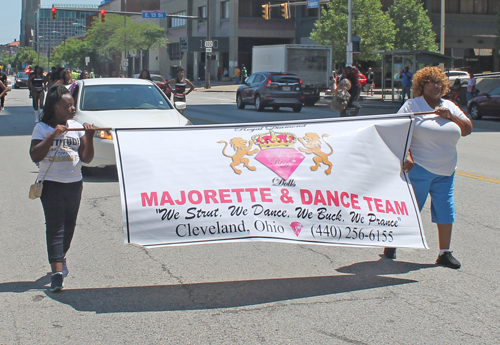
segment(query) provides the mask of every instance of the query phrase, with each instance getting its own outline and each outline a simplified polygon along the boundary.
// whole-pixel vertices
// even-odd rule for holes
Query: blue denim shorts
[[[431,206],[432,222],[439,224],[453,224],[455,220],[454,193],[454,182],[455,172],[450,176],[437,175],[430,172],[417,164],[416,163],[409,174],[410,180],[421,212],[429,193],[431,196]]]

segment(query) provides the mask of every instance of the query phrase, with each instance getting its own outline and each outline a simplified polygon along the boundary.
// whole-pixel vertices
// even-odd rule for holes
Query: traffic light
[[[51,17],[54,22],[57,18],[57,9],[54,7],[52,7],[51,10]]]
[[[101,22],[104,23],[106,19],[105,16],[106,18],[106,12],[105,10],[101,10],[100,13]]]
[[[289,19],[290,17],[289,3],[287,2],[283,3],[281,3],[282,16],[286,19]]]
[[[263,4],[262,6],[262,10],[263,12],[262,17],[267,20],[270,19],[270,13],[269,4]]]

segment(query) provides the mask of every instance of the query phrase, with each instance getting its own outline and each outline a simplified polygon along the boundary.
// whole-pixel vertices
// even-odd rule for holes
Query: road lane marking
[[[471,178],[485,181],[495,183],[500,184],[500,179],[484,176],[475,174],[458,171],[456,171],[456,173],[457,175]]]

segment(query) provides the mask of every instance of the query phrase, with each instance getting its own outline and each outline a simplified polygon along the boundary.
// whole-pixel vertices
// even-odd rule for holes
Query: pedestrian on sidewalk
[[[240,79],[241,71],[238,67],[237,65],[235,68],[234,76],[235,80],[235,84],[240,84]]]
[[[242,76],[241,83],[245,83],[244,82],[248,76],[248,72],[245,66],[246,65],[242,65],[242,68],[241,72]]]
[[[372,70],[372,68],[369,68],[366,76],[367,80],[365,87],[365,88],[367,95],[371,94],[371,96],[373,96],[374,78],[374,73]]]
[[[471,100],[473,96],[476,92],[476,79],[474,75],[473,74],[468,82],[467,87],[466,99],[467,103]]]
[[[405,100],[405,93],[408,97],[408,99],[410,99],[410,95],[412,84],[412,80],[413,74],[409,71],[409,67],[407,65],[398,77],[402,80],[402,104],[404,104]]]
[[[432,222],[437,223],[440,250],[436,264],[455,269],[461,268],[461,264],[452,254],[450,250],[452,231],[452,226],[455,220],[454,185],[454,180],[457,163],[457,154],[456,145],[461,136],[468,136],[472,131],[472,123],[459,107],[451,101],[441,98],[448,93],[449,80],[439,67],[425,67],[415,74],[412,92],[415,98],[407,100],[397,113],[435,112],[427,115],[415,115],[415,123],[410,147],[402,168],[409,176],[420,211],[422,211],[429,193],[432,201],[431,206]],[[385,248],[384,257],[391,259],[396,259],[396,248]]]
[[[34,126],[30,149],[30,155],[32,160],[39,163],[38,181],[43,181],[41,200],[45,216],[47,252],[52,273],[50,291],[57,292],[64,288],[63,280],[69,273],[66,261],[66,255],[70,247],[74,232],[82,194],[82,162],[90,164],[94,155],[93,139],[95,131],[95,126],[86,124],[84,126],[73,120],[75,113],[74,101],[68,89],[62,85],[57,85],[49,89],[41,121]],[[67,131],[73,128],[83,129],[76,131]]]
[[[220,81],[221,81],[222,74],[222,70],[220,66],[220,64],[217,69],[217,80]]]
[[[3,111],[4,109],[5,100],[5,96],[8,90],[8,79],[6,73],[5,74],[0,66],[0,84],[1,82],[0,89],[0,111]]]

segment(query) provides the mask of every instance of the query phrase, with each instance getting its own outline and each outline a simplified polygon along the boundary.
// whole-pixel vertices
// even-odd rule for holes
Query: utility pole
[[[205,52],[205,89],[209,89],[210,87],[210,61],[209,57],[211,56],[211,52],[210,55],[206,50]],[[211,0],[207,0],[206,21],[206,28],[207,32],[206,41],[207,42],[211,40],[210,29],[210,18]]]
[[[352,30],[352,0],[348,0],[348,34],[347,49],[346,66],[352,66],[353,61],[353,57]]]

